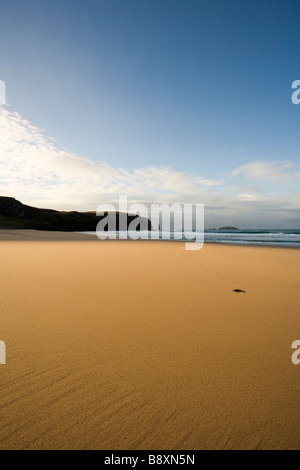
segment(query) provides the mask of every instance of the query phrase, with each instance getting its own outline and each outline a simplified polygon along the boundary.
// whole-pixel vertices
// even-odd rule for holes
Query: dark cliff
[[[0,197],[0,229],[29,229],[49,231],[62,231],[66,232],[95,231],[98,223],[103,217],[97,215],[93,212],[82,213],[80,212],[63,212],[47,209],[40,209],[28,206],[12,198]],[[127,220],[127,227],[137,216],[128,215]],[[119,213],[116,213],[116,227],[119,231]],[[151,224],[150,220],[146,220],[145,225],[146,223],[151,231]]]

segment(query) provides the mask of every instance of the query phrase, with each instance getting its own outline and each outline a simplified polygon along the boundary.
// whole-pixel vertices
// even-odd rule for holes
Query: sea
[[[300,247],[300,230],[285,230],[281,229],[277,230],[271,230],[267,229],[263,230],[259,229],[251,229],[247,230],[210,230],[205,232],[205,243],[217,243],[241,245],[252,245],[275,246]]]
[[[300,230],[289,230],[279,229],[275,230],[265,229],[249,229],[245,230],[207,230],[204,234],[204,239],[205,243],[229,244],[234,245],[251,245],[262,246],[295,247],[300,247]],[[156,233],[157,239],[187,241],[193,233],[184,234],[180,232],[174,232],[174,231],[169,234],[165,232]],[[133,238],[134,233],[126,232],[121,232],[121,237],[117,233],[115,238]],[[151,239],[151,232],[139,232],[143,234],[143,238],[147,238]],[[112,232],[106,232],[105,236],[111,236]],[[96,232],[84,232],[90,234],[96,235]]]

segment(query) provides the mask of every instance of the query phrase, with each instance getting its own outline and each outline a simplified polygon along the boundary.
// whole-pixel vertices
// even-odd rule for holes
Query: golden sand
[[[149,450],[240,449],[300,449],[300,366],[292,365],[292,342],[300,338],[299,305],[300,250],[206,245],[202,251],[186,252],[183,243],[167,242],[48,242],[2,241],[0,245],[1,254],[0,339],[6,342],[8,363],[0,368],[0,449],[145,449]],[[237,288],[247,290],[247,294],[237,294],[232,291]]]

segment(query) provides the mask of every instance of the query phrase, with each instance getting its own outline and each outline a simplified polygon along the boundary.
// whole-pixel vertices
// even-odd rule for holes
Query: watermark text
[[[0,80],[0,106],[2,105],[6,105],[6,85],[4,81]]]
[[[0,365],[5,365],[6,363],[6,346],[4,342],[2,341],[0,341]]]
[[[204,204],[160,204],[154,203],[150,204],[136,203],[129,206],[127,196],[120,196],[118,204],[103,204],[98,207],[97,215],[102,217],[96,228],[97,235],[100,240],[111,239],[129,239],[136,240],[140,239],[145,240],[179,240],[186,241],[186,250],[201,250],[204,244]],[[133,220],[128,223],[128,216],[135,216]]]
[[[300,80],[297,80],[292,83],[292,89],[295,90],[297,90],[292,93],[292,103],[295,105],[299,105],[300,103]]]
[[[293,353],[292,358],[292,363],[295,365],[300,365],[300,340],[295,340],[292,345],[292,349],[293,349],[297,350]]]

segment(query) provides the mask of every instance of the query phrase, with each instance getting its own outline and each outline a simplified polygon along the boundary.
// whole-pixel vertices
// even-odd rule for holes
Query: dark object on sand
[[[246,293],[246,291],[244,290],[236,289],[234,290],[233,291],[233,292],[238,293]]]

